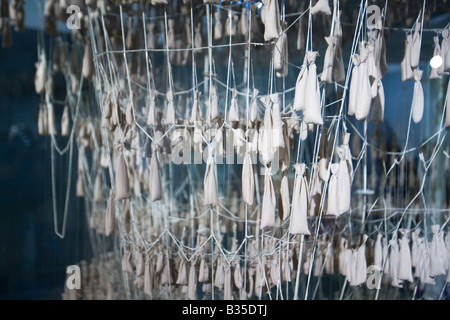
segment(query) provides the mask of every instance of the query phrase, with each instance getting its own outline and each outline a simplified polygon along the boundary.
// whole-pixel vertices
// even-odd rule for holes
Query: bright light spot
[[[438,68],[442,65],[443,61],[442,57],[439,55],[434,56],[430,61],[430,64],[432,68],[436,69]]]
[[[263,3],[262,2],[258,2],[257,7],[259,9],[261,9],[263,5]]]

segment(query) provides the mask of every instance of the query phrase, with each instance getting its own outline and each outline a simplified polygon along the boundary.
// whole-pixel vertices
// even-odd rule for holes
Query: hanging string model
[[[449,26],[439,29],[426,29],[435,4],[387,1],[380,18],[373,26],[367,21],[368,2],[336,0],[303,1],[118,1],[96,0],[81,4],[81,28],[62,33],[54,25],[67,1],[46,1],[42,12],[45,28],[40,33],[34,86],[41,99],[37,121],[39,135],[50,136],[55,227],[63,213],[66,222],[68,209],[58,213],[59,190],[55,186],[56,157],[75,157],[75,194],[68,193],[63,206],[77,198],[83,200],[94,251],[91,262],[83,262],[84,287],[80,293],[65,289],[63,299],[399,299],[447,298],[450,266],[449,206],[445,182],[450,164],[446,126],[450,126],[448,74],[450,66]],[[388,36],[395,33],[405,40],[398,76],[391,70]],[[392,84],[411,86],[411,94],[400,97],[407,109],[391,102]],[[423,41],[427,36],[434,56],[442,57],[442,65],[426,69]],[[8,20],[20,29],[22,1],[12,1]],[[391,27],[397,10],[408,8],[408,25],[401,29]],[[66,89],[64,102],[54,98],[56,73],[64,76]],[[429,85],[441,88],[442,98],[428,101]],[[368,284],[372,267],[379,271],[375,289]],[[394,113],[399,126],[389,128]],[[428,123],[434,124],[425,131],[418,129]],[[404,137],[396,140],[394,130]]]

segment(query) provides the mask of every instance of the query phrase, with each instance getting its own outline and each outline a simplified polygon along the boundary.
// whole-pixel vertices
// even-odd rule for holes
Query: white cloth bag
[[[152,202],[154,202],[162,199],[162,191],[161,178],[159,168],[158,160],[156,154],[151,155],[150,165],[149,186],[150,198]]]
[[[313,15],[321,13],[327,15],[331,15],[331,10],[329,5],[328,0],[318,0],[314,6],[310,8],[310,13]]]
[[[349,94],[348,111],[348,115],[354,115],[355,113],[357,101],[358,92],[359,78],[359,72],[360,58],[358,54],[354,54],[353,56],[352,54],[352,61],[354,66],[352,70],[352,74],[351,78]]]
[[[217,186],[216,179],[215,164],[213,156],[210,154],[208,157],[207,162],[204,179],[204,205],[218,205]]]
[[[116,189],[115,194],[116,200],[121,200],[126,199],[131,197],[129,190],[129,183],[127,169],[124,158],[124,154],[123,153],[121,145],[118,150],[118,154],[116,160],[116,165],[115,185]]]
[[[436,36],[434,38],[433,36],[434,42],[434,50],[433,57],[438,56],[442,57],[441,50],[439,42],[439,38],[440,37]],[[436,68],[431,67],[430,75],[429,78],[432,79],[440,79],[442,78],[441,74],[443,73],[441,72],[440,72],[442,65],[440,67]]]
[[[288,177],[284,174],[281,180],[280,189],[279,211],[279,215],[281,220],[284,221],[289,217],[290,211],[290,197],[289,190]]]
[[[236,89],[233,89],[232,93],[232,97],[230,103],[230,105],[228,113],[228,122],[230,123],[235,122],[239,122],[240,120],[239,115],[239,111],[237,99],[237,93]]]
[[[411,252],[409,246],[409,241],[408,237],[409,231],[403,229],[399,231],[403,234],[400,244],[400,251],[399,255],[400,257],[399,262],[398,279],[406,281],[413,282],[411,259]]]
[[[414,76],[415,82],[414,87],[414,91],[411,108],[412,108],[412,118],[414,122],[414,123],[418,123],[422,120],[424,108],[424,97],[423,88],[421,82],[423,71],[421,70],[416,69],[415,71],[414,69]]]
[[[149,107],[148,108],[147,125],[151,126],[155,126],[158,124],[157,113],[156,104],[156,100],[157,92],[154,90],[153,89],[150,93],[148,100]]]
[[[338,171],[337,176],[337,207],[339,215],[346,213],[350,210],[351,200],[351,183],[350,176],[346,159],[346,151],[344,147],[341,146],[337,148],[337,152],[340,159]]]
[[[253,169],[252,163],[251,156],[248,152],[244,158],[242,172],[242,195],[243,201],[249,205],[252,205],[254,201],[255,188],[254,184]]]
[[[258,117],[258,99],[257,97],[259,92],[257,88],[256,90],[254,87],[252,98],[250,104],[250,121],[253,123],[255,123]]]
[[[372,99],[371,89],[371,85],[369,77],[368,63],[370,52],[368,48],[361,48],[360,53],[360,62],[358,80],[358,88],[356,97],[355,114],[356,119],[362,121],[366,120],[370,112],[370,108]]]
[[[216,11],[214,14],[215,19],[214,32],[214,40],[219,40],[222,38],[223,30],[223,26],[221,20],[221,15],[220,11]]]
[[[408,34],[406,37],[405,42],[404,57],[401,63],[401,77],[402,81],[406,81],[413,78],[414,74],[413,75],[413,70],[411,67],[411,53],[412,39],[412,35]]]
[[[263,23],[265,27],[264,32],[264,41],[271,41],[278,38],[281,34],[281,30],[279,12],[278,0],[262,0],[263,4],[263,8],[261,10],[261,18]]]
[[[295,93],[293,106],[293,110],[296,111],[304,111],[306,107],[305,101],[306,91],[306,86],[308,71],[306,56],[305,55],[304,61],[296,81]]]
[[[327,215],[339,216],[338,204],[337,200],[339,195],[338,190],[338,180],[339,164],[334,163],[332,164],[331,165],[331,175],[328,186],[327,205]]]
[[[317,70],[316,66],[315,61],[318,55],[318,52],[308,52],[307,54],[308,72],[306,84],[306,93],[305,102],[306,108],[304,112],[304,123],[309,124],[314,123],[312,124],[322,125],[323,121],[321,111],[321,104],[320,89],[318,80],[317,75]]]
[[[275,216],[276,200],[274,188],[271,175],[271,169],[266,167],[265,171],[264,186],[264,192],[262,204],[261,223],[260,229],[273,227],[275,224]]]
[[[310,235],[307,219],[308,213],[309,191],[305,176],[306,170],[306,164],[297,164],[294,166],[295,172],[295,179],[292,202],[291,213],[291,217],[290,228],[289,232],[292,234],[297,234]]]

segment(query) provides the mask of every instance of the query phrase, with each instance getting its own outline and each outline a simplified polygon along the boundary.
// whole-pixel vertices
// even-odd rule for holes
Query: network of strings
[[[332,2],[331,15],[310,13],[314,2],[278,1],[281,34],[276,40],[264,41],[264,26],[261,22],[261,5],[268,6],[271,1],[255,2],[175,1],[89,2],[79,30],[74,30],[70,44],[64,36],[56,36],[45,46],[43,36],[38,51],[40,62],[45,61],[50,75],[61,73],[65,81],[65,99],[59,100],[52,95],[53,83],[46,82],[40,111],[49,115],[47,134],[51,135],[53,206],[56,233],[64,238],[73,187],[83,200],[93,253],[91,263],[82,262],[83,291],[65,290],[63,298],[104,299],[322,299],[443,298],[448,278],[448,257],[443,262],[446,271],[441,275],[420,274],[428,268],[416,262],[414,281],[397,281],[388,264],[398,263],[398,236],[409,237],[424,244],[421,256],[429,259],[438,236],[443,244],[449,213],[445,182],[448,175],[449,155],[446,149],[445,100],[439,101],[436,130],[419,145],[409,143],[413,110],[409,118],[397,120],[406,124],[406,143],[400,146],[381,122],[359,121],[348,115],[349,92],[353,63],[351,57],[360,51],[360,42],[369,41],[373,28],[368,28],[368,1],[363,1],[355,8],[356,18],[351,27],[341,27],[339,1]],[[294,110],[296,79],[303,66],[299,61],[310,52],[317,51],[330,30],[332,35],[342,32],[351,44],[351,55],[343,57],[346,67],[343,81],[320,82],[322,124],[305,123],[304,112]],[[344,145],[350,152],[351,205],[348,211],[331,215],[329,205],[330,168],[317,193],[312,191],[314,182],[318,180],[320,159],[327,159],[332,166],[340,162],[339,147]],[[277,96],[287,155],[279,150],[269,165],[262,158],[251,133],[264,131],[266,106]],[[303,176],[308,186],[307,232],[291,232],[290,201],[299,178],[298,168],[306,168]],[[269,170],[276,199],[275,224],[264,228],[262,214]],[[243,200],[243,163],[246,155],[251,155],[255,196],[252,205]],[[367,286],[367,267],[376,264],[376,246],[382,241],[383,254],[380,286],[374,289]],[[71,128],[59,137],[52,106],[63,106]],[[68,162],[66,188],[57,188],[56,168],[59,157]],[[118,164],[122,155],[125,164],[127,184],[124,196],[118,196]],[[205,177],[213,169],[217,201],[207,201],[211,186]],[[421,39],[429,32],[422,26],[426,5],[425,0],[413,27],[419,24]],[[280,191],[284,178],[288,180],[289,202],[287,208]],[[390,7],[386,1],[378,32],[384,29]],[[295,58],[287,46],[297,48]],[[217,99],[218,112],[211,109]],[[447,251],[450,247],[448,235],[445,240]],[[76,181],[71,176],[77,167]],[[92,66],[85,66],[91,56]],[[181,163],[172,160],[181,156]],[[281,46],[279,38],[287,39]]]

